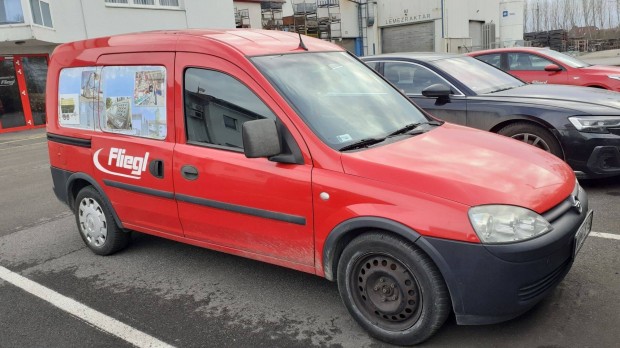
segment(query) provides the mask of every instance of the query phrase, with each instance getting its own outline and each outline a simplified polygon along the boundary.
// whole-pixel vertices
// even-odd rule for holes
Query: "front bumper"
[[[581,211],[574,205],[574,201],[570,198],[543,215],[555,227],[551,232],[534,239],[517,243],[500,245],[486,245],[469,243],[426,237],[422,237],[416,242],[426,250],[433,250],[434,258],[446,281],[450,292],[458,324],[466,325],[490,324],[509,320],[527,311],[553,290],[569,271],[573,262],[576,233],[588,214],[587,194],[579,189],[578,198],[581,204]]]
[[[580,132],[576,130],[564,130],[559,132],[559,136],[562,141],[567,163],[575,170],[580,178],[594,178],[620,175],[620,130],[617,135],[613,133],[605,134]]]

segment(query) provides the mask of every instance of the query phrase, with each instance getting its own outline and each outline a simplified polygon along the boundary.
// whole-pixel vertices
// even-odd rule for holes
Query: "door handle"
[[[164,164],[163,160],[152,160],[149,164],[149,172],[155,177],[160,179],[164,177]]]
[[[198,177],[199,173],[196,167],[189,165],[184,165],[181,169],[181,173],[184,178],[188,180],[196,180]]]

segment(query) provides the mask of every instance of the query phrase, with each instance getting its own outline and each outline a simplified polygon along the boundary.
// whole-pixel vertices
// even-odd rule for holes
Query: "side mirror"
[[[422,95],[426,97],[435,98],[449,98],[450,94],[452,93],[451,88],[443,84],[434,84],[427,87],[422,91]]]
[[[544,70],[550,72],[557,72],[562,71],[562,68],[555,64],[550,64],[546,66],[545,66]]]
[[[280,138],[275,121],[270,119],[260,119],[245,122],[242,126],[242,137],[244,149],[244,153],[247,158],[258,158],[275,156],[282,152]]]

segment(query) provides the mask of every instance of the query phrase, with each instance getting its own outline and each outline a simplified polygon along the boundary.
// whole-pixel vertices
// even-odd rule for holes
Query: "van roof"
[[[74,50],[83,50],[91,48],[122,47],[129,51],[145,51],[145,47],[152,51],[171,50],[171,44],[178,51],[196,51],[202,42],[206,43],[215,41],[235,49],[246,56],[254,56],[286,53],[301,52],[299,34],[280,31],[256,29],[189,29],[187,30],[165,31],[153,31],[104,37],[68,43],[60,46],[60,51],[69,47]],[[326,41],[306,36],[303,36],[303,43],[309,51],[343,51],[341,47]]]

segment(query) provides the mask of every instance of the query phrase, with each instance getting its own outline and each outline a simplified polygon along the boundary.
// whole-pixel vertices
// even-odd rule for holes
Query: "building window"
[[[179,1],[177,0],[159,0],[160,6],[177,7],[179,7]]]
[[[30,0],[31,10],[32,10],[33,22],[36,24],[52,28],[53,27],[52,20],[49,3],[47,1],[37,0]]]
[[[165,8],[180,8],[179,0],[104,0],[107,5],[119,6],[136,7],[142,7]]]
[[[4,24],[8,24],[23,23],[24,19],[20,0],[0,0],[0,25]]]
[[[133,0],[134,4],[139,5],[151,5],[151,6],[155,5],[155,0]]]

